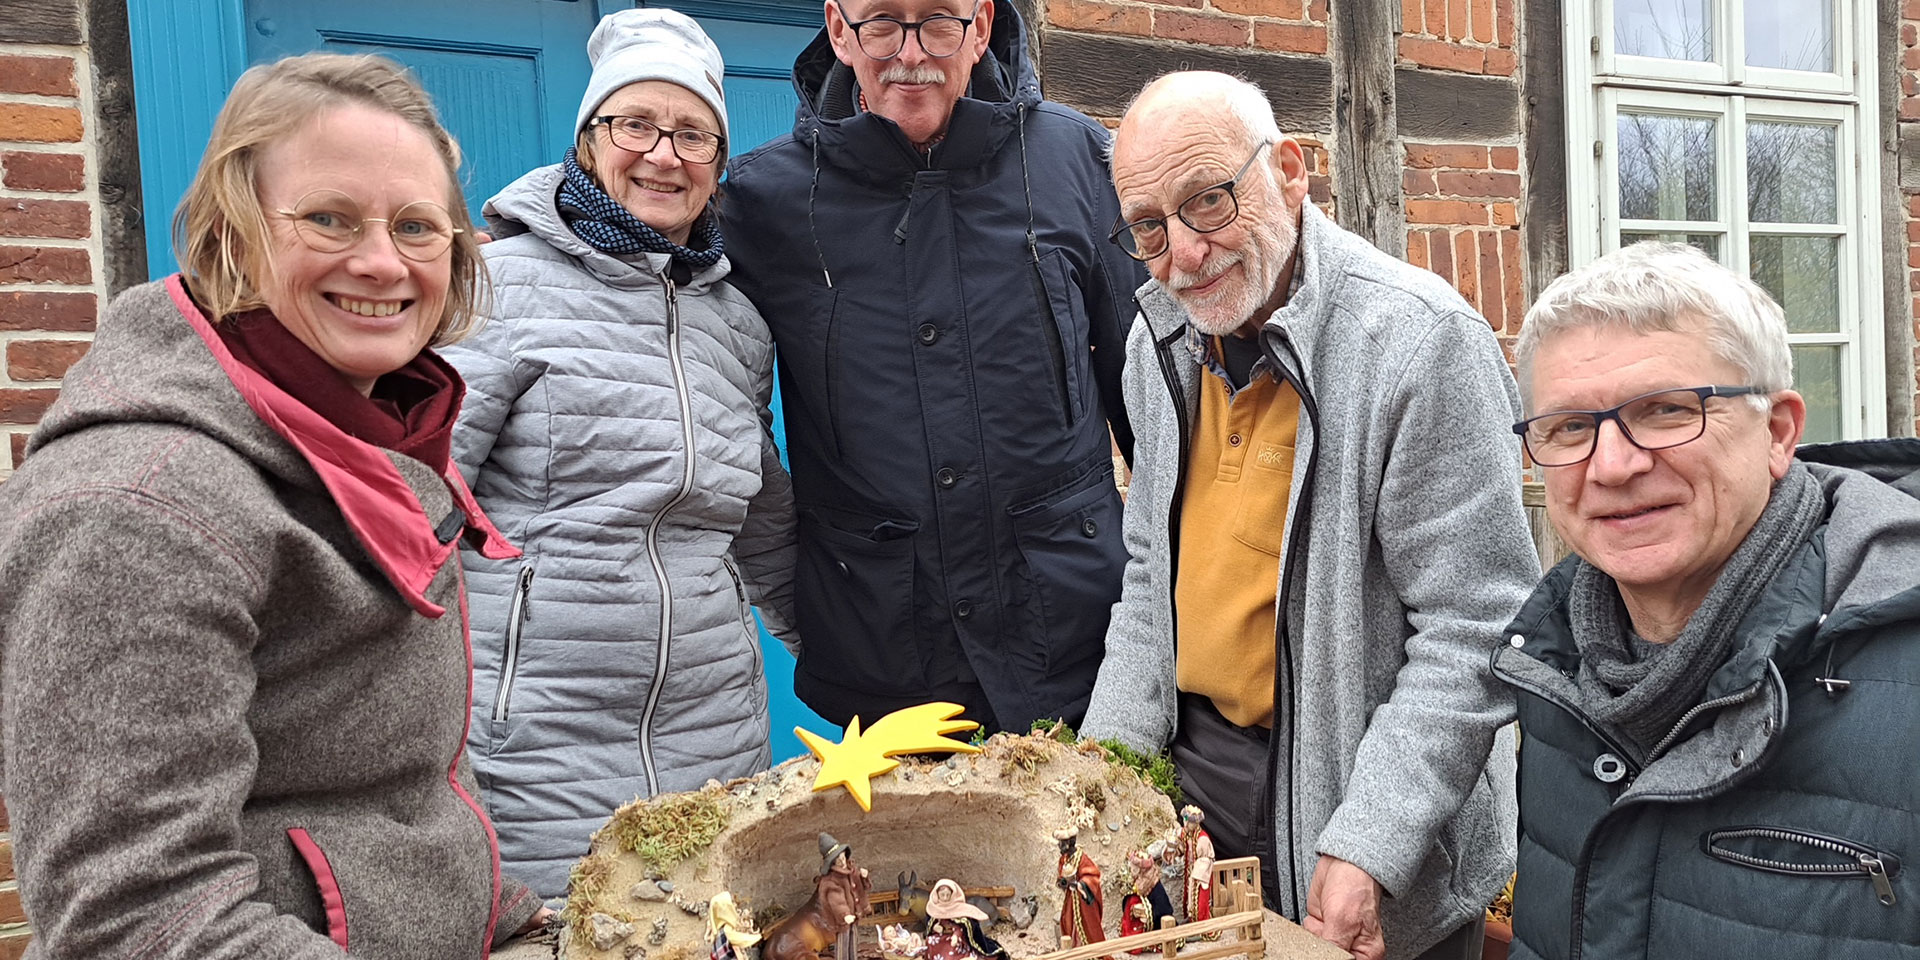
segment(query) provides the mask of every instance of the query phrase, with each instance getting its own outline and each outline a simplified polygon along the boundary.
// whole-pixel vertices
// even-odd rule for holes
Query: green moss
[[[1032,722],[1031,732],[1044,734],[1064,744],[1072,745],[1077,742],[1078,738],[1073,728],[1061,720],[1047,719],[1042,719]]]
[[[619,850],[637,854],[647,866],[665,872],[694,854],[704,851],[727,825],[731,814],[724,789],[711,789],[695,793],[674,795],[621,808],[606,828]]]
[[[1177,811],[1184,803],[1184,797],[1178,785],[1176,773],[1169,755],[1165,751],[1151,756],[1140,754],[1117,740],[1108,739],[1099,742],[1114,762],[1131,769],[1156,789],[1168,797]]]

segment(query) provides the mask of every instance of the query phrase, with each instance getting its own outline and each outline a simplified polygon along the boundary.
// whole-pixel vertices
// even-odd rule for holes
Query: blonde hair
[[[475,330],[488,293],[473,224],[459,186],[460,148],[440,122],[430,98],[406,69],[381,56],[309,53],[249,68],[236,83],[216,119],[204,157],[173,219],[174,244],[183,274],[215,321],[265,305],[256,276],[273,270],[267,223],[256,190],[261,151],[331,109],[356,104],[390,113],[425,133],[443,162],[450,189],[444,205],[457,229],[451,250],[451,279],[445,312],[436,325],[430,345],[439,346],[458,341]]]

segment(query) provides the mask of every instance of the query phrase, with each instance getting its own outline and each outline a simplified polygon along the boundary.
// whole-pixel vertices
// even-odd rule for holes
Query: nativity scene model
[[[1338,958],[1346,955],[1261,909],[1258,861],[1163,856],[1185,846],[1164,761],[1148,780],[1137,757],[1057,730],[998,735],[971,743],[950,737],[973,730],[953,704],[929,704],[887,715],[863,730],[857,719],[839,744],[799,731],[810,752],[756,776],[629,803],[593,836],[590,853],[574,868],[558,956],[564,960],[1087,960],[1108,956]],[[1204,861],[1206,877],[1169,876],[1163,892],[1137,864],[1190,863]],[[1206,917],[1184,916],[1178,900],[1205,902]],[[1168,897],[1194,888],[1208,891],[1203,897]]]

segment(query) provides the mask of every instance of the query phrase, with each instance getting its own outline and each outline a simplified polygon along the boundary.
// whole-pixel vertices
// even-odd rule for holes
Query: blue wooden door
[[[573,125],[589,73],[585,42],[601,15],[630,4],[619,0],[230,0],[132,0],[129,7],[150,270],[156,278],[177,270],[168,230],[174,207],[190,181],[224,96],[246,65],[313,50],[385,54],[416,71],[466,155],[464,192],[475,214],[490,195],[532,167],[558,161],[573,140]],[[706,0],[674,6],[697,18],[718,43],[728,63],[727,88],[732,152],[743,152],[791,128],[794,100],[789,79],[793,58],[818,29],[822,10],[817,0]],[[793,657],[763,631],[776,759],[801,752],[793,726],[831,734],[838,730],[807,709],[792,693]],[[784,451],[785,439],[776,395],[776,435]]]

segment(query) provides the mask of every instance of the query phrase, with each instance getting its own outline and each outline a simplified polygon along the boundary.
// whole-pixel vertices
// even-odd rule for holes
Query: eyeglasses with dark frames
[[[290,221],[296,236],[308,247],[316,252],[337,253],[351,248],[361,240],[365,225],[371,223],[384,224],[398,253],[409,259],[423,262],[435,260],[450,247],[456,235],[466,231],[455,227],[447,209],[436,202],[423,200],[409,203],[385,218],[361,216],[359,204],[343,192],[324,189],[307,193],[291,208],[276,209],[273,213]]]
[[[605,115],[592,118],[590,125],[607,125],[611,141],[615,146],[641,154],[651,151],[663,136],[668,137],[673,151],[680,160],[690,163],[707,163],[715,161],[724,145],[726,139],[714,133],[694,128],[668,129],[639,116]]]
[[[1238,182],[1244,177],[1264,150],[1273,145],[1273,141],[1263,141],[1230,180],[1203,188],[1187,197],[1176,207],[1175,216],[1188,227],[1198,234],[1212,233],[1225,228],[1237,218],[1238,206],[1236,191]],[[1108,238],[1134,259],[1141,261],[1153,260],[1169,249],[1166,218],[1144,218],[1133,222],[1118,224]]]
[[[1512,430],[1520,436],[1534,464],[1544,467],[1570,466],[1587,460],[1595,451],[1600,425],[1609,420],[1617,424],[1623,437],[1642,450],[1654,451],[1680,446],[1702,437],[1706,424],[1706,399],[1716,397],[1734,397],[1768,394],[1768,390],[1752,386],[1704,386],[1656,391],[1636,396],[1613,408],[1602,410],[1571,410],[1546,413],[1514,424]]]
[[[977,18],[978,0],[966,18],[940,13],[912,23],[888,16],[879,16],[857,21],[850,19],[839,0],[835,0],[835,6],[849,29],[853,31],[858,46],[870,58],[883,61],[894,59],[904,50],[907,33],[917,33],[921,48],[930,58],[943,59],[955,55],[964,44],[969,27]]]

